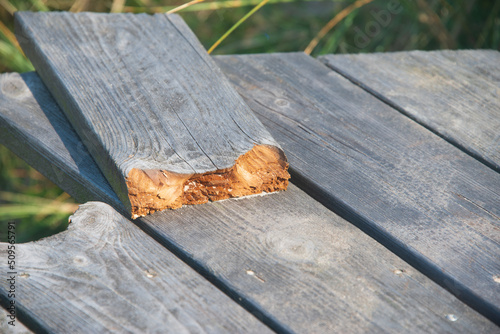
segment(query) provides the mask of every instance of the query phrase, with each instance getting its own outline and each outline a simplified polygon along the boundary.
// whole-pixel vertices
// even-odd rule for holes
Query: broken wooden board
[[[404,114],[415,120],[448,141],[500,173],[500,76],[499,72],[500,52],[493,50],[465,50],[455,51],[447,50],[428,52],[419,51],[349,55],[328,55],[319,58],[325,64]]]
[[[115,332],[146,333],[191,333],[195,332],[212,333],[268,333],[272,332],[258,320],[175,256],[108,205],[100,202],[89,202],[81,206],[71,218],[68,230],[36,242],[15,245],[16,261],[14,275],[7,265],[7,256],[1,256],[0,277],[3,283],[14,276],[16,310],[20,320],[36,332],[59,333],[94,333]],[[4,307],[10,302],[5,283],[0,286],[0,299]],[[0,243],[0,249],[7,249],[8,244]]]
[[[238,200],[223,201],[200,206],[186,207],[180,210],[160,212],[134,222],[274,330],[280,332],[303,332],[314,333],[337,332],[363,332],[398,333],[402,331],[423,332],[494,332],[497,327],[362,232],[321,205],[292,184],[287,192]],[[47,117],[47,113],[60,113],[59,108],[30,110],[33,122]],[[45,150],[50,140],[25,142],[23,150]],[[71,176],[55,180],[63,189],[74,190]],[[93,182],[107,182],[103,179],[83,176],[79,178]],[[70,163],[75,173],[87,172]],[[54,150],[71,150],[67,146],[57,145]],[[37,166],[37,160],[27,160],[32,166]],[[46,131],[52,136],[60,135],[54,131]],[[29,132],[31,124],[27,123],[24,130]],[[95,164],[90,157],[86,164]],[[66,156],[63,152],[54,157]]]
[[[302,53],[216,57],[217,63],[287,152],[294,182],[323,204],[358,226],[412,265],[492,320],[500,324],[500,234],[498,230],[500,219],[500,175],[365,91],[318,61]]]
[[[286,157],[279,146],[235,91],[179,16],[158,14],[152,15],[53,12],[49,13],[16,12],[16,35],[20,44],[122,202],[134,219],[159,210],[178,208],[185,204],[198,204],[210,201],[287,189],[288,178]]]

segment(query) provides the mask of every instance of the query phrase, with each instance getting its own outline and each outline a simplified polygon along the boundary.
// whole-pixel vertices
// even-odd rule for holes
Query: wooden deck
[[[119,214],[127,212],[36,73],[0,75],[0,141],[84,204],[72,217],[69,230],[41,241],[18,245],[16,302],[19,320],[34,332],[200,332],[395,333],[500,333],[500,79],[498,68],[500,53],[495,51],[442,51],[363,55],[332,55],[315,59],[301,53],[213,57],[221,69],[288,156],[292,178],[288,191],[186,207],[178,210],[160,212],[132,221]],[[7,262],[2,259],[0,280],[7,280]],[[0,300],[7,307],[7,289],[1,285]]]

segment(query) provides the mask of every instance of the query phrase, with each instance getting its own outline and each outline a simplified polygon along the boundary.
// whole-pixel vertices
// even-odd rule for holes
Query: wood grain
[[[63,185],[63,189],[83,203],[90,201],[101,201],[111,204],[125,213],[125,209],[95,163],[89,164],[91,157],[86,148],[39,77],[35,72],[21,74],[11,73],[0,75],[0,141],[21,158],[29,163],[35,165],[37,169],[55,183]],[[72,179],[67,183],[66,178]]]
[[[330,55],[319,58],[325,64],[398,110],[497,171],[500,172],[500,75],[498,69],[500,61],[500,52],[493,50],[467,50],[453,51],[448,50],[429,52],[416,51],[408,52],[364,54],[356,55]]]
[[[48,13],[16,12],[16,35],[21,46],[88,149],[122,202],[134,218],[163,209],[252,194],[286,189],[288,177],[286,158],[279,146],[217,68],[194,35],[179,16],[162,14],[150,15],[52,12]]]
[[[147,225],[146,230],[158,240],[164,240],[175,253],[193,266],[200,268],[200,273],[209,278],[222,289],[238,296],[253,313],[278,324],[287,331],[299,333],[340,333],[461,332],[476,331],[486,333],[500,329],[474,311],[350,223],[336,215],[291,184],[286,192],[239,200],[230,200],[168,212],[164,211],[140,220]],[[450,321],[455,316],[461,319],[461,323]]]
[[[192,206],[173,211],[160,212],[134,222],[274,330],[281,332],[303,332],[314,333],[337,332],[364,333],[398,333],[402,331],[419,333],[440,332],[486,333],[498,331],[497,327],[352,225],[318,203],[292,184],[287,192],[243,199],[222,201],[200,206]],[[72,191],[72,178],[60,178],[59,186]],[[30,111],[34,122],[47,116],[39,109]],[[56,146],[56,150],[68,150],[66,146]],[[90,182],[98,182],[97,179],[82,177]],[[26,123],[23,128],[29,133],[30,124]],[[86,172],[73,166],[75,173]],[[45,142],[35,141],[33,145],[45,145]],[[37,166],[37,160],[30,160],[30,164]],[[28,150],[31,144],[25,141],[24,145]],[[60,109],[54,108],[51,112],[58,113]],[[87,164],[95,164],[89,157]],[[53,136],[59,134],[49,131]]]
[[[219,65],[286,151],[291,165],[292,180],[325,205],[361,228],[404,259],[483,314],[500,324],[500,292],[498,280],[500,273],[500,175],[381,101],[317,61],[301,53],[246,56],[229,56],[216,58]]]
[[[38,241],[16,245],[16,303],[18,312],[26,324],[37,332],[64,333],[102,333],[106,332],[135,333],[191,333],[195,332],[212,333],[266,333],[271,332],[268,328],[158,243],[108,205],[100,202],[87,202],[72,216],[68,231]],[[6,256],[2,256],[0,278],[4,283],[10,276]],[[2,305],[6,302],[6,284],[1,284]],[[0,249],[6,249],[7,245],[2,242]]]

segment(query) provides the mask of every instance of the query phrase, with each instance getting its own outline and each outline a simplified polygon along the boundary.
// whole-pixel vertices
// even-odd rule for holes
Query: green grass
[[[376,20],[376,13],[388,12],[390,1],[376,0],[352,11],[321,39],[311,54],[375,52],[415,50],[489,48],[498,50],[500,46],[500,2],[487,0],[478,1],[464,0],[434,0],[394,1],[400,10],[386,18],[382,25]],[[303,51],[327,22],[354,1],[269,0],[266,4],[228,35],[211,54],[228,54]],[[60,189],[42,176],[4,147],[0,145],[0,230],[0,240],[4,240],[3,226],[10,220],[18,221],[17,236],[19,242],[34,240],[66,229],[68,216],[75,207],[74,201]],[[12,13],[16,10],[32,10],[37,11],[78,9],[88,11],[109,12],[113,5],[113,1],[69,0],[0,0],[0,72],[23,72],[33,70],[32,66],[19,49],[12,34],[13,22]],[[259,4],[261,0],[218,0],[198,3],[179,12],[198,37],[207,50],[237,22]],[[120,11],[153,13],[168,11],[185,2],[180,1],[128,0]]]

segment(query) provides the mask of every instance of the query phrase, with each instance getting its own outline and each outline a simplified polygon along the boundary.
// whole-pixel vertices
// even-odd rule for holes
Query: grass
[[[500,2],[487,0],[421,0],[405,1],[365,0],[351,1],[329,0],[269,0],[263,5],[261,0],[217,0],[213,1],[200,1],[178,11],[207,49],[215,45],[212,54],[228,54],[302,51],[306,50],[313,56],[329,53],[383,52],[388,51],[483,48],[500,49]],[[64,192],[25,163],[4,147],[0,145],[0,240],[5,240],[3,224],[10,220],[17,221],[17,242],[23,242],[38,239],[65,229],[67,225],[67,218],[76,207],[75,202]],[[0,72],[22,72],[34,70],[32,66],[22,53],[13,35],[13,13],[17,10],[47,11],[54,10],[149,13],[164,13],[182,5],[185,1],[125,0],[104,1],[84,0],[0,0]],[[248,14],[256,7],[255,13]]]

